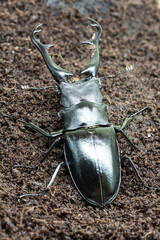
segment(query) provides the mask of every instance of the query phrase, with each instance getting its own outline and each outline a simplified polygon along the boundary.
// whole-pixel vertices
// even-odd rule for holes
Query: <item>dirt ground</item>
[[[131,114],[148,105],[150,109],[135,117],[125,132],[140,149],[134,152],[121,136],[117,136],[121,155],[126,154],[133,160],[146,184],[160,188],[160,37],[160,6],[158,0],[108,1],[106,10],[95,6],[87,9],[88,2],[82,11],[79,11],[73,1],[66,1],[64,5],[52,8],[48,6],[49,1],[45,2],[36,0],[22,1],[1,0],[0,11],[1,26],[0,43],[1,56],[0,63],[0,112],[12,115],[26,121],[32,122],[49,132],[61,129],[62,123],[57,115],[60,109],[59,98],[56,88],[40,91],[28,91],[22,90],[21,85],[28,85],[34,87],[47,86],[57,84],[48,71],[40,54],[30,39],[30,33],[33,28],[40,23],[44,23],[43,30],[41,34],[41,41],[55,44],[49,51],[56,64],[75,73],[75,78],[80,77],[80,71],[84,69],[89,60],[89,50],[79,42],[89,39],[95,30],[89,26],[88,16],[94,18],[102,25],[103,31],[100,43],[100,65],[98,77],[119,72],[131,64],[135,67],[132,71],[115,79],[102,79],[102,93],[104,97],[104,101],[109,107],[107,114],[110,122],[115,125],[120,125],[127,115]],[[45,188],[58,163],[63,160],[63,145],[56,146],[48,158],[37,170],[16,169],[10,170],[13,165],[18,164],[35,165],[50,145],[51,141],[28,129],[21,123],[16,123],[6,118],[0,118],[0,125],[1,192],[0,233],[0,239],[4,240],[9,239],[34,239],[38,240],[45,239],[139,239],[160,239],[160,196],[158,191],[150,190],[143,187],[138,183],[132,170],[126,162],[122,167],[122,181],[118,196],[112,203],[103,208],[94,207],[85,202],[75,188],[67,170],[63,167],[57,176],[55,184],[48,193],[40,197],[23,199],[19,204],[17,197],[22,194],[37,192]]]

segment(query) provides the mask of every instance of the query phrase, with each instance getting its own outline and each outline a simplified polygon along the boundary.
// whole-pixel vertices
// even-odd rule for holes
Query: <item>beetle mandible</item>
[[[54,63],[46,50],[53,45],[42,44],[35,36],[36,33],[42,31],[38,28],[43,24],[40,24],[34,28],[31,34],[31,40],[38,49],[43,57],[46,64],[49,70],[58,84],[58,88],[60,92],[60,104],[62,108],[57,115],[63,120],[63,129],[49,134],[45,131],[32,123],[26,122],[9,115],[3,114],[1,112],[1,117],[7,117],[16,121],[24,123],[24,125],[46,137],[55,139],[38,164],[34,166],[16,165],[13,167],[23,167],[31,169],[36,168],[43,162],[60,139],[64,138],[64,155],[65,159],[58,165],[47,187],[44,191],[33,194],[20,195],[19,199],[28,196],[38,196],[46,192],[53,183],[58,172],[63,163],[68,169],[74,184],[81,195],[87,202],[93,205],[102,207],[112,202],[118,194],[121,180],[121,162],[127,160],[132,167],[137,177],[143,186],[152,189],[160,190],[160,188],[151,187],[145,184],[144,183],[131,159],[125,155],[121,157],[119,151],[116,136],[117,133],[121,133],[131,146],[135,148],[134,144],[131,141],[126,135],[123,130],[136,115],[148,108],[146,107],[126,118],[121,126],[113,126],[110,124],[106,115],[107,106],[103,103],[100,88],[100,80],[105,77],[111,78],[115,77],[132,69],[131,66],[116,75],[106,76],[100,78],[96,78],[99,66],[99,40],[102,33],[102,29],[99,23],[93,19],[89,18],[91,22],[91,26],[96,27],[97,31],[90,40],[81,43],[90,44],[95,48],[90,62],[82,72],[86,77],[78,81],[72,82],[68,80],[68,76],[72,76],[72,73],[61,68]],[[26,89],[38,89],[36,88],[22,87]],[[39,90],[53,87],[39,88]]]

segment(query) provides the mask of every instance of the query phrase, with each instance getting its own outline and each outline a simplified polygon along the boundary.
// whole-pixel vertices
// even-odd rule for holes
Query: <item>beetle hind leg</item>
[[[21,199],[26,197],[30,197],[31,195],[31,197],[40,196],[48,191],[51,185],[53,185],[53,184],[58,173],[61,167],[64,163],[63,161],[59,163],[54,172],[50,181],[45,190],[37,193],[33,193],[32,195],[32,193],[28,194],[25,194],[18,197],[18,198],[19,203]]]
[[[139,181],[142,185],[143,186],[149,189],[156,190],[160,190],[160,188],[152,187],[145,184],[140,175],[135,165],[131,159],[126,155],[123,155],[121,158],[121,162],[125,160],[128,160],[129,163],[132,168],[133,169],[136,176]]]

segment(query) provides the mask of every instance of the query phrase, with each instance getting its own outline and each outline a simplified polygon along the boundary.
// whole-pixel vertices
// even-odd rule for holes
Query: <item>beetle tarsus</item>
[[[124,131],[115,127],[115,131],[118,133],[121,133],[122,135],[132,147],[134,150],[138,150],[138,147],[134,145],[127,135],[126,135]]]
[[[63,130],[60,130],[56,132],[53,132],[49,134],[41,128],[32,123],[28,122],[25,121],[17,118],[11,115],[4,114],[0,113],[0,117],[3,118],[9,118],[15,121],[20,122],[24,124],[25,124],[25,126],[41,134],[42,136],[50,138],[53,138],[63,135]]]
[[[133,117],[146,110],[147,109],[149,109],[149,107],[147,106],[142,109],[138,111],[131,115],[129,116],[132,117]]]
[[[121,127],[119,128],[122,130],[126,127],[133,118],[133,117],[146,110],[147,109],[149,109],[149,107],[147,106],[142,109],[138,111],[133,114],[132,113],[129,117],[125,118],[125,120],[123,122]]]
[[[48,156],[54,147],[56,143],[60,141],[61,139],[59,136],[51,145],[48,150],[47,150],[42,158],[39,162],[37,162],[39,163],[34,166],[19,165],[14,165],[12,168],[12,170],[15,168],[19,167],[29,169],[36,169],[40,164],[44,162],[44,161]]]
[[[146,107],[145,107],[142,109],[138,111],[133,114],[132,113],[129,117],[125,118],[124,122],[123,122],[121,127],[116,126],[114,127],[116,131],[117,132],[121,133],[132,147],[136,150],[139,148],[132,143],[132,142],[127,136],[123,130],[129,123],[133,118],[135,116],[149,108],[147,105]]]
[[[49,189],[45,189],[45,190],[38,193],[30,194],[25,194],[18,197],[17,201],[20,202],[22,198],[29,197],[30,197],[34,196],[32,197],[39,196],[46,193]]]
[[[49,183],[46,188],[46,189],[40,192],[36,193],[25,194],[18,197],[18,201],[19,203],[21,199],[27,197],[32,197],[39,196],[46,193],[49,189],[52,184],[53,186],[53,184],[58,173],[61,167],[64,163],[63,161],[59,163],[54,172]]]

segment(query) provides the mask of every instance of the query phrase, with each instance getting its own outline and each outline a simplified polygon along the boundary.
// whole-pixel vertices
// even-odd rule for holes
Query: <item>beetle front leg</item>
[[[160,188],[151,187],[145,184],[140,175],[135,165],[131,159],[126,155],[125,155],[121,157],[121,162],[125,160],[129,160],[128,161],[130,165],[134,171],[134,173],[135,173],[137,178],[140,182],[142,185],[143,186],[149,189],[156,190],[160,190]]]
[[[61,166],[63,166],[61,165],[65,163],[63,161],[59,163],[54,172],[50,181],[45,190],[37,193],[31,194],[25,194],[18,197],[18,200],[19,202],[22,198],[27,197],[33,196],[33,197],[42,195],[42,194],[46,193],[49,189],[51,185],[53,185],[54,182],[57,175],[59,171]]]
[[[13,116],[0,113],[0,117],[6,118],[4,117],[6,117],[11,119],[15,121],[22,122],[24,125],[25,123],[25,126],[39,133],[43,136],[45,137],[52,138],[59,136],[63,134],[63,130],[60,130],[56,132],[52,132],[49,134],[41,128],[32,123],[28,122],[25,121],[17,118]]]

